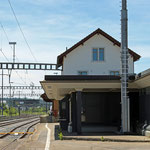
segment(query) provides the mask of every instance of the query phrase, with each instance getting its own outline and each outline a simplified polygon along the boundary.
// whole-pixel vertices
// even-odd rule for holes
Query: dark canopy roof
[[[83,44],[85,43],[83,42],[85,42],[92,37],[97,34],[101,34],[102,35],[109,40],[115,45],[119,46],[120,48],[121,44],[121,43],[109,35],[105,32],[98,28],[98,29],[93,32],[77,43],[63,53],[58,56],[57,58],[57,62],[58,66],[61,66],[63,62],[63,57],[65,56],[73,50],[79,46]],[[136,53],[130,49],[128,49],[130,54],[133,56],[134,61],[138,61],[136,60],[140,59],[141,56]]]
[[[47,93],[43,93],[41,96],[45,102],[53,102],[53,100],[49,99],[46,94]]]
[[[81,81],[86,80],[119,80],[121,79],[120,76],[106,75],[55,75],[57,76],[51,75],[45,75],[45,80],[48,81],[57,81],[70,80],[74,80],[72,81],[79,80],[83,80]]]

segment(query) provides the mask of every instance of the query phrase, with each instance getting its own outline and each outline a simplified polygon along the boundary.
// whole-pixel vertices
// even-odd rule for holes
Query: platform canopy
[[[136,88],[140,89],[150,87],[150,69],[148,69],[142,72],[137,75],[135,80],[130,84],[131,86],[131,88]]]
[[[45,76],[45,81],[42,81],[40,82],[49,99],[53,99],[60,100],[66,97],[64,96],[73,92],[79,91],[88,92],[109,91],[120,89],[120,76],[77,76],[73,75],[75,76]]]
[[[66,97],[64,96],[73,92],[79,91],[86,92],[111,92],[120,91],[121,83],[120,78],[121,80],[120,76],[102,75],[87,75],[83,76],[75,75],[58,75],[54,76],[54,75],[51,76],[47,75],[46,77],[45,75],[45,80],[40,82],[48,98],[51,99],[60,100]],[[150,86],[150,70],[141,73],[136,76],[136,78],[129,81],[129,89],[132,90],[137,90],[148,87]]]

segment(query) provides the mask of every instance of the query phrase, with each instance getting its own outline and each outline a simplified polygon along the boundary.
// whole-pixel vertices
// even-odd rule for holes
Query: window
[[[92,54],[93,52],[93,61],[104,61],[104,48],[94,48]]]
[[[110,71],[110,75],[114,75],[118,76],[119,75],[119,71]]]
[[[80,71],[79,70],[78,75],[87,75],[87,71]]]
[[[99,61],[104,61],[104,49],[99,49]]]
[[[93,49],[93,61],[98,61],[98,49]]]

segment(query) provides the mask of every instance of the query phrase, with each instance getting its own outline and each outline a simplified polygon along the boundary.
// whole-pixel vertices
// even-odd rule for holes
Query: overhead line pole
[[[2,86],[1,87],[2,93],[0,94],[1,98],[1,105],[2,115],[3,117],[3,107],[4,93],[4,75],[8,75],[9,74],[4,74],[4,70],[2,68],[2,74],[1,73],[0,75],[2,75],[2,79],[1,78]]]
[[[127,0],[122,0],[121,20],[121,104],[122,122],[122,130],[120,130],[124,133],[126,133],[130,132],[130,107],[128,93],[128,59],[129,55],[128,50],[128,19],[127,4]]]
[[[15,56],[16,58],[15,53],[15,48],[16,42],[9,42],[10,45],[13,45],[13,63],[15,63]],[[14,83],[12,82],[11,82],[11,78],[12,68],[10,71],[9,77],[10,91],[10,106],[12,106],[11,97],[11,83]]]
[[[2,115],[3,117],[3,68],[2,70],[2,90],[1,103]]]

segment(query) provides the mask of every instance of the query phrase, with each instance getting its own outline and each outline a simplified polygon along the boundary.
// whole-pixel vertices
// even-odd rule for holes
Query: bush
[[[58,136],[60,140],[63,140],[63,135],[61,131],[59,134],[58,132]]]
[[[58,136],[59,140],[63,140],[63,134],[61,128],[59,128],[58,131]]]

